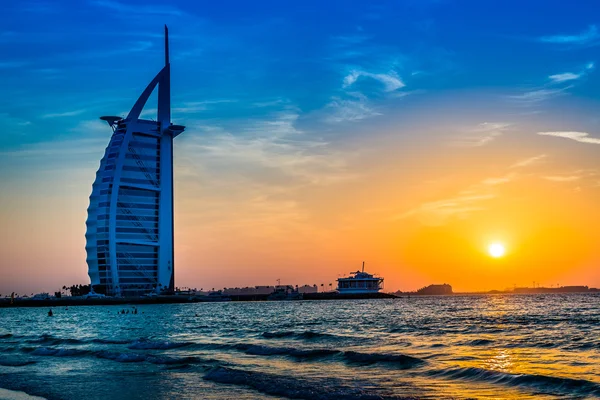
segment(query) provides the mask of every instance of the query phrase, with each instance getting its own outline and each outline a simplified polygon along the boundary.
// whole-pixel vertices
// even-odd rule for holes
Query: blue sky
[[[302,122],[312,126],[328,119],[320,114],[332,114],[346,106],[348,114],[330,115],[331,121],[380,115],[379,107],[401,112],[411,96],[418,101],[451,90],[491,91],[511,97],[537,91],[544,98],[566,93],[596,100],[600,85],[593,68],[600,34],[594,19],[599,7],[594,1],[579,2],[575,8],[562,1],[453,1],[335,2],[227,2],[172,2],[168,3],[100,1],[13,2],[4,6],[0,36],[4,117],[14,124],[45,125],[44,133],[32,126],[16,128],[23,136],[3,135],[3,148],[55,138],[68,125],[103,112],[124,112],[143,83],[161,66],[161,23],[171,24],[174,71],[174,102],[186,113],[179,118],[207,117],[206,113],[192,113],[192,108],[211,108],[210,119],[239,119],[294,107],[301,111]],[[562,74],[562,78],[580,77],[554,84],[550,77]],[[198,103],[222,101],[201,107]],[[253,108],[252,103],[265,105]]]
[[[177,1],[23,1],[5,3],[0,18],[0,182],[4,192],[0,198],[6,211],[27,203],[28,216],[55,205],[76,211],[67,237],[81,239],[87,199],[98,163],[111,131],[96,118],[101,115],[125,115],[143,89],[162,66],[162,24],[170,26],[171,40],[173,121],[189,127],[177,141],[179,210],[202,209],[196,214],[181,211],[182,226],[211,226],[223,234],[258,221],[276,232],[303,232],[318,206],[330,211],[337,207],[319,199],[321,195],[330,198],[336,183],[351,181],[358,187],[375,175],[410,182],[401,172],[403,167],[429,171],[428,179],[450,179],[453,160],[471,160],[483,174],[500,175],[517,163],[538,158],[557,160],[543,177],[568,178],[576,171],[600,169],[596,156],[600,140],[599,3],[595,1],[570,2],[553,0],[512,1],[422,0],[350,2],[346,1],[229,1],[207,2]],[[389,215],[409,215],[428,199],[414,195],[413,204],[401,203]],[[58,261],[79,272],[80,249],[70,259]],[[258,209],[233,212],[250,199],[256,200]],[[343,227],[345,219],[331,212],[325,221]],[[580,174],[577,183],[588,180],[591,188],[599,176]],[[35,202],[34,187],[46,202]],[[416,193],[424,189],[413,181]],[[145,116],[153,115],[151,103]]]

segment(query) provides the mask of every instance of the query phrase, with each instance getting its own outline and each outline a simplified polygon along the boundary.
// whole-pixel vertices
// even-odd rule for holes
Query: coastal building
[[[135,103],[126,117],[100,117],[114,130],[93,184],[86,224],[86,246],[88,271],[93,289],[97,292],[118,296],[132,296],[151,292],[168,293],[174,291],[173,160],[173,139],[183,132],[185,127],[171,123],[169,45],[167,28],[165,25],[165,65],[152,80]],[[152,119],[140,119],[144,106],[155,89],[158,89],[157,116]]]
[[[253,287],[233,288],[225,288],[223,291],[224,294],[229,295],[237,295],[235,296],[244,295],[268,295],[274,292],[275,290],[290,287],[295,287],[292,285],[277,285],[275,286],[257,286]],[[318,289],[317,285],[305,285],[297,287],[298,292],[303,294],[310,293],[317,293]]]
[[[378,292],[383,289],[384,278],[370,274],[364,271],[365,264],[363,261],[362,266],[362,271],[351,272],[350,276],[336,279],[338,283],[337,292],[341,294],[373,294]]]

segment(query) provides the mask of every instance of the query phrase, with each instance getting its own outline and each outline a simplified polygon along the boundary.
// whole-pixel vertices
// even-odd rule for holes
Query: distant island
[[[451,285],[445,283],[443,284],[433,284],[422,288],[416,291],[412,291],[408,292],[398,291],[391,293],[396,296],[419,295],[424,295],[428,296],[435,295],[458,295],[481,294],[537,294],[560,293],[600,293],[600,289],[596,288],[591,288],[587,286],[572,286],[542,287],[536,287],[532,288],[528,287],[516,287],[512,289],[500,290],[494,290],[475,292],[454,292]]]

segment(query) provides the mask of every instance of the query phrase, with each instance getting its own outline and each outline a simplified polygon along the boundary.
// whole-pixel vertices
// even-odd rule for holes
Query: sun
[[[491,257],[497,258],[502,257],[505,253],[505,248],[503,244],[502,243],[494,242],[496,243],[491,243],[488,247],[488,252]]]

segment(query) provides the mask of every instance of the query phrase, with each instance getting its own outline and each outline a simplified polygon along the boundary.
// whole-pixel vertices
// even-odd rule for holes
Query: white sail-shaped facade
[[[93,183],[86,225],[86,246],[88,270],[92,286],[96,292],[119,296],[132,296],[152,292],[161,293],[174,291],[173,188],[173,139],[184,130],[183,126],[172,124],[170,118],[170,67],[168,51],[168,33],[165,26],[165,66],[150,83],[136,102],[126,118],[114,117],[102,117],[114,131]],[[140,119],[140,114],[149,97],[158,86],[158,110],[156,120]]]

